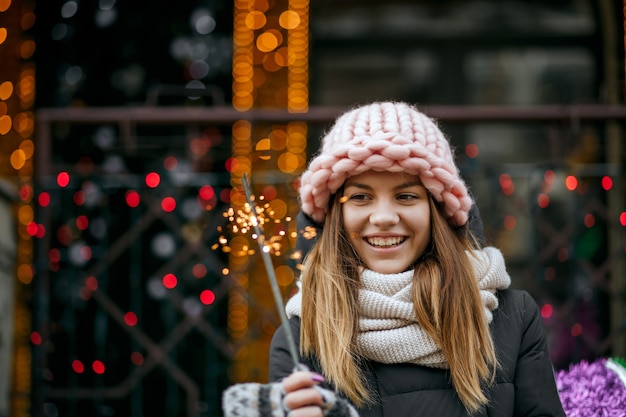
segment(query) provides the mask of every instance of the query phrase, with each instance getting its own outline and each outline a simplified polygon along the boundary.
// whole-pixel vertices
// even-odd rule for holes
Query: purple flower
[[[567,417],[626,417],[626,388],[615,372],[605,367],[606,359],[603,358],[590,363],[586,361],[571,365],[569,369],[556,372],[557,387]]]

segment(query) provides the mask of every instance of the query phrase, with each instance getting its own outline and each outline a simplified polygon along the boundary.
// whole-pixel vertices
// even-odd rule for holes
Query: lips
[[[368,244],[372,246],[381,248],[397,246],[404,242],[407,238],[400,236],[395,236],[391,237],[368,237],[364,239]]]

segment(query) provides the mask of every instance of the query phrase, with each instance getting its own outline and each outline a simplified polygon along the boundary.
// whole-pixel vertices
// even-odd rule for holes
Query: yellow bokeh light
[[[282,47],[276,51],[274,55],[274,59],[277,65],[283,67],[285,67],[289,65],[289,59],[288,48],[286,47]]]
[[[290,152],[295,153],[302,153],[306,151],[306,147],[307,143],[305,135],[298,132],[290,132],[289,139],[287,143],[287,148]]]
[[[241,10],[246,10],[251,8],[254,7],[255,1],[256,0],[235,0],[235,8]]]
[[[245,19],[245,23],[246,27],[252,30],[256,30],[261,28],[266,25],[267,19],[265,14],[259,11],[252,11],[246,15]]]
[[[4,135],[8,133],[10,130],[12,126],[12,120],[10,116],[9,115],[5,115],[1,117],[0,118],[0,135]]]
[[[233,253],[247,253],[248,250],[250,245],[248,239],[242,236],[236,236],[231,239],[230,244],[231,249]]]
[[[275,199],[269,203],[269,216],[273,219],[283,219],[287,214],[288,209],[287,205],[283,200],[279,199]]]
[[[287,132],[282,129],[275,129],[270,133],[271,142],[271,146],[273,150],[277,150],[279,151],[284,149],[286,145],[287,141]]]
[[[33,133],[34,129],[34,119],[31,113],[27,113],[23,112],[18,114],[14,118],[14,129],[18,132],[24,137],[29,137]]]
[[[263,85],[267,80],[266,73],[264,70],[260,69],[256,69],[254,72],[253,84],[256,89],[257,89],[263,86]]]
[[[31,28],[32,28],[35,23],[36,18],[35,13],[31,12],[24,12],[24,13],[21,20],[21,25],[23,30],[27,30]]]
[[[263,63],[263,67],[266,71],[270,72],[274,72],[279,71],[282,67],[277,64],[273,54],[271,55],[266,55],[264,58]]]
[[[245,82],[238,82],[234,92],[235,97],[236,96],[247,96],[251,94],[252,94],[254,86],[252,82],[253,81],[247,81]]]
[[[279,22],[280,26],[287,30],[291,30],[297,28],[300,24],[300,15],[296,12],[291,10],[287,10],[282,13],[279,18]]]
[[[20,55],[22,59],[28,59],[34,54],[35,50],[35,42],[31,40],[27,40],[22,43],[19,50],[20,51]]]
[[[21,169],[24,165],[26,161],[26,156],[23,150],[19,149],[18,149],[14,151],[13,151],[10,157],[10,162],[12,166],[15,170],[17,170]]]
[[[284,39],[283,34],[280,30],[274,29],[270,29],[266,32],[268,32],[272,34],[276,37],[278,44],[279,45],[281,45],[283,43]]]
[[[11,4],[11,0],[0,0],[0,12],[1,12],[7,11]]]
[[[289,173],[294,173],[299,171],[304,165],[305,161],[303,157],[294,154],[290,152],[285,152],[279,156],[278,161],[278,167],[282,172]]]
[[[268,0],[254,0],[254,7],[258,10],[265,12],[270,8],[270,5]]]
[[[31,265],[29,264],[22,264],[18,266],[17,271],[17,276],[20,281],[25,284],[27,284],[31,283],[34,275],[33,269]]]
[[[0,85],[0,100],[7,100],[13,93],[13,83],[9,81],[6,81],[1,84]]]
[[[253,67],[250,63],[240,62],[233,66],[233,76],[236,81],[241,82],[249,81],[253,74]]]
[[[233,126],[232,131],[233,139],[246,141],[250,139],[251,131],[251,126],[250,122],[243,120],[238,120]]]
[[[6,41],[7,37],[7,29],[3,27],[0,27],[0,44],[4,43]]]
[[[33,209],[28,205],[24,205],[19,208],[19,209],[17,213],[17,217],[20,224],[23,225],[27,225],[33,221],[34,217],[33,213]]]
[[[235,31],[233,35],[233,42],[236,46],[241,47],[245,47],[251,44],[254,40],[254,36],[252,32],[250,31]]]
[[[293,283],[295,276],[294,271],[289,267],[285,265],[281,265],[276,268],[276,275],[277,281],[280,286],[287,286]]]
[[[29,95],[33,93],[35,88],[35,80],[34,76],[27,73],[23,75],[20,79],[19,84],[20,91],[23,96]]]
[[[239,111],[243,112],[251,109],[253,105],[254,101],[252,96],[248,95],[249,96],[241,97],[233,97],[233,107],[238,111]]]
[[[269,52],[274,50],[279,44],[278,39],[275,34],[268,31],[263,33],[257,38],[256,45],[259,50],[263,52]]]
[[[270,150],[270,139],[268,138],[264,138],[259,141],[256,146],[255,149],[259,154],[259,158],[263,160],[270,160],[271,156],[269,152]]]
[[[244,173],[249,173],[251,170],[251,160],[247,157],[240,156],[235,158],[235,162],[233,165],[232,173],[239,177],[242,177]]]
[[[26,163],[18,172],[18,174],[23,181],[29,180],[31,176],[32,178],[33,172],[33,164],[31,163]]]

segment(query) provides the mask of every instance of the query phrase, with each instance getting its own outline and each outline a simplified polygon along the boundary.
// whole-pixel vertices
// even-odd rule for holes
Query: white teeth
[[[367,241],[370,245],[378,247],[387,247],[394,246],[398,245],[406,239],[403,237],[375,237],[373,238],[367,238]]]

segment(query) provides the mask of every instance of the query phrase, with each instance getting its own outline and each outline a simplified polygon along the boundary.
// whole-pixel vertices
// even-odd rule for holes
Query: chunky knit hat
[[[331,129],[322,140],[321,151],[310,163],[300,180],[300,197],[303,211],[316,221],[322,223],[326,215],[330,196],[340,188],[348,177],[362,173],[368,170],[400,172],[419,176],[422,183],[438,202],[443,203],[449,223],[454,226],[462,226],[468,221],[468,214],[473,202],[455,164],[450,144],[433,120],[406,103],[392,102],[378,102],[351,110],[339,117]]]

